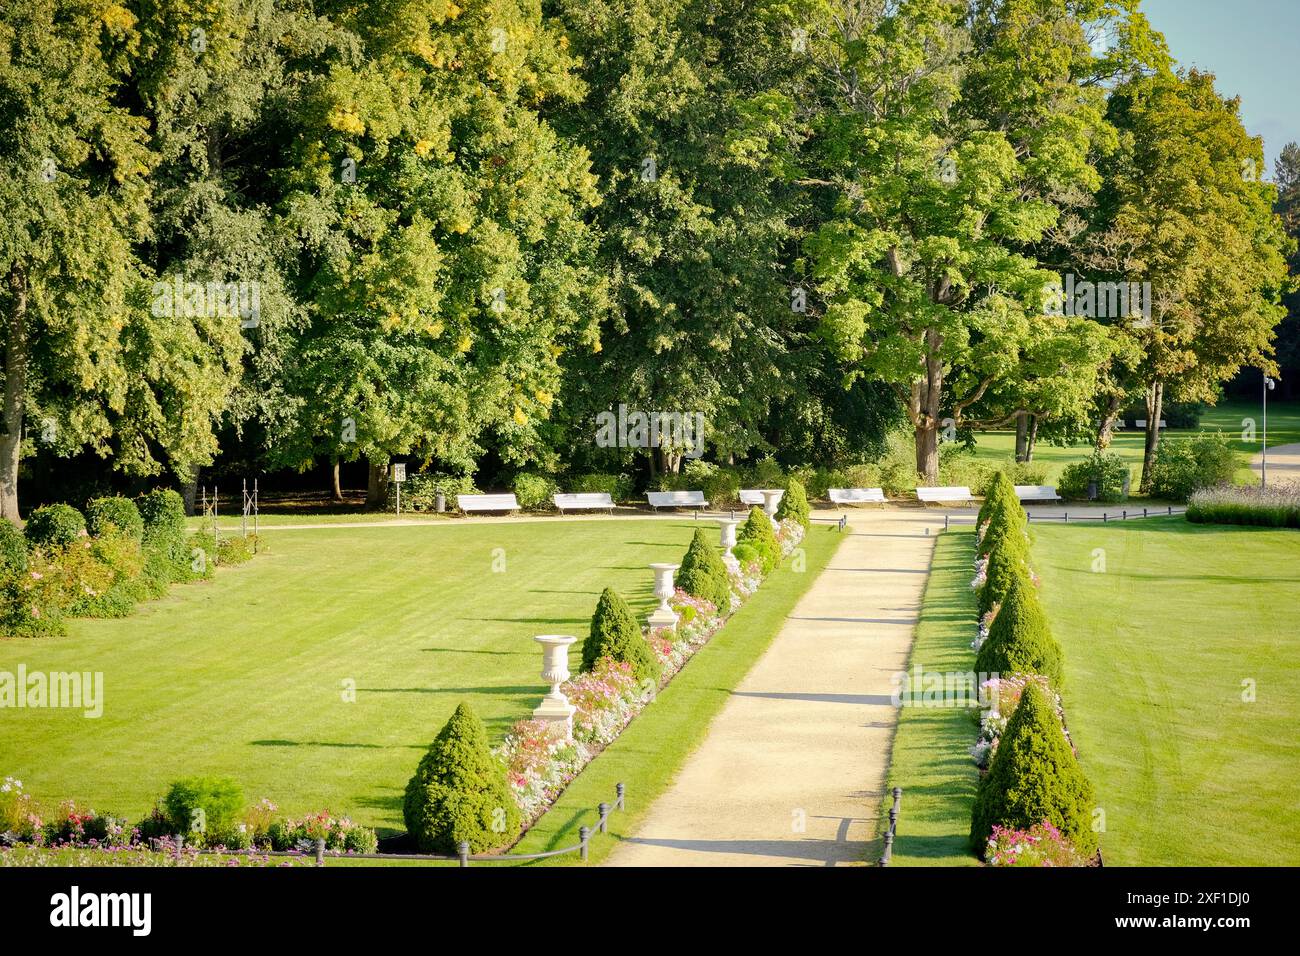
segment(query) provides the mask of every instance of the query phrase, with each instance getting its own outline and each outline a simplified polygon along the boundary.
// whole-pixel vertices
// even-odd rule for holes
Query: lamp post
[[[1274,389],[1276,384],[1274,379],[1264,374],[1262,394],[1263,398],[1263,436],[1261,456],[1261,489],[1266,488],[1267,472],[1267,396],[1269,391]]]

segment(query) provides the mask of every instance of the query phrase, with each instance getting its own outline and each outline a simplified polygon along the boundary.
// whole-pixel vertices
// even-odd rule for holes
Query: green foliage
[[[65,579],[65,587],[71,602],[67,612],[76,617],[121,618],[130,614],[136,603],[149,597],[148,589],[141,581],[144,559],[138,539],[110,527],[109,532],[91,541],[89,548],[69,548],[59,554],[58,562]]]
[[[81,513],[71,506],[64,504],[53,504],[36,509],[28,518],[24,529],[24,533],[30,547],[65,548],[75,543],[86,533],[86,523]]]
[[[222,565],[234,565],[245,563],[254,557],[252,536],[245,537],[241,536],[229,536],[221,539],[217,548],[217,555],[218,563]]]
[[[1130,471],[1128,463],[1118,454],[1095,450],[1088,459],[1071,463],[1062,470],[1057,482],[1058,494],[1064,499],[1089,500],[1089,484],[1096,482],[1097,488],[1097,501],[1108,503],[1123,502],[1127,497],[1126,488]]]
[[[504,769],[491,753],[483,723],[467,704],[461,703],[433,741],[406,787],[403,809],[406,826],[421,852],[456,854],[459,842],[468,841],[471,852],[478,853],[511,843],[519,836],[520,812],[507,787]]]
[[[760,552],[758,548],[749,543],[738,540],[736,545],[732,549],[732,554],[740,566],[744,567],[754,560],[760,560]]]
[[[982,854],[994,825],[1024,830],[1048,820],[1085,855],[1091,856],[1097,849],[1097,834],[1092,830],[1093,788],[1080,769],[1048,695],[1034,682],[1028,683],[1002,735],[986,776],[980,783],[973,810],[971,833],[972,846]]]
[[[521,509],[527,511],[545,510],[553,507],[552,497],[558,490],[557,482],[546,476],[525,472],[517,475],[514,480],[514,492]]]
[[[403,484],[401,493],[403,510],[422,512],[436,512],[437,495],[440,491],[444,496],[444,504],[447,511],[455,511],[458,507],[458,494],[478,494],[473,478],[467,475],[456,475],[438,472],[409,472],[407,481]],[[390,498],[396,494],[396,484],[389,484]]]
[[[626,601],[611,588],[605,588],[600,597],[591,621],[590,632],[583,645],[581,671],[591,671],[602,657],[609,657],[615,661],[630,664],[638,681],[649,680],[657,683],[661,673],[661,666],[653,650],[643,636],[639,625]]]
[[[1216,433],[1203,433],[1191,438],[1163,440],[1158,447],[1150,476],[1150,493],[1154,497],[1177,501],[1185,501],[1199,489],[1231,484],[1238,464],[1236,455],[1224,436]]]
[[[1008,504],[1002,500],[991,510],[978,547],[978,555],[985,556],[997,548],[1007,547],[1021,551],[1025,550],[1026,541],[1027,517],[1018,502]]]
[[[153,581],[154,589],[163,581],[168,583],[188,581],[194,577],[190,547],[187,542],[187,532],[183,499],[172,489],[157,489],[140,497],[138,506],[144,523],[142,542],[146,557],[146,573]]]
[[[730,586],[728,574],[719,551],[709,542],[704,530],[697,528],[676,574],[676,585],[688,593],[711,603],[721,613],[728,613],[730,609]]]
[[[607,493],[615,503],[626,501],[632,497],[634,488],[632,480],[624,474],[589,473],[570,477],[566,488],[573,493]]]
[[[985,571],[985,582],[978,596],[978,608],[981,618],[996,605],[1004,601],[1014,582],[1032,587],[1027,560],[1026,548],[1010,543],[993,548],[989,554]]]
[[[1187,520],[1194,523],[1254,525],[1278,528],[1300,528],[1300,490],[1287,486],[1266,488],[1233,486],[1219,486],[1194,491],[1189,499],[1186,515]]]
[[[697,460],[686,461],[684,468],[681,485],[682,489],[701,490],[712,508],[721,510],[733,507],[739,504],[739,494],[742,484],[742,478],[736,469]]]
[[[760,507],[753,505],[747,518],[737,531],[737,541],[751,546],[760,560],[763,574],[768,574],[778,565],[781,556],[780,547],[770,520]]]
[[[982,526],[996,508],[1009,506],[1013,504],[1019,509],[1019,504],[1014,491],[1014,483],[1004,470],[1000,470],[994,474],[985,490],[985,499],[980,508],[977,517],[977,527]]]
[[[143,539],[144,522],[139,509],[135,502],[123,497],[105,497],[92,500],[86,507],[86,522],[89,533],[96,537],[115,531],[125,535],[139,542]]]
[[[233,780],[213,777],[193,777],[173,782],[161,803],[172,833],[185,835],[188,841],[197,840],[200,833],[205,843],[226,838],[240,820],[244,810],[244,798],[241,788]]]
[[[990,483],[997,472],[991,463],[975,457],[973,453],[961,445],[953,443],[943,443],[939,450],[939,471],[937,484],[941,486],[966,486],[977,496],[986,494]]]
[[[25,570],[28,563],[26,536],[15,525],[6,519],[0,519],[0,577],[9,573],[19,573]]]
[[[806,529],[810,523],[810,507],[803,483],[793,478],[788,481],[785,492],[778,506],[776,515],[778,520],[793,519]]]
[[[1063,678],[1062,651],[1051,631],[1032,584],[1025,575],[1013,573],[1005,598],[989,630],[989,635],[977,654],[976,669],[979,673],[1008,675],[1017,673],[1040,674],[1047,676],[1054,686],[1060,686]]]

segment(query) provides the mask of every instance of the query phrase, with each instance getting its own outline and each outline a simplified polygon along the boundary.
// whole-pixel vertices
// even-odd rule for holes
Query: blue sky
[[[1300,0],[1143,0],[1140,8],[1155,29],[1165,34],[1171,53],[1182,66],[1193,66],[1215,73],[1217,90],[1224,96],[1240,96],[1242,119],[1249,133],[1263,136],[1268,176],[1272,178],[1273,162],[1285,143],[1300,139]]]

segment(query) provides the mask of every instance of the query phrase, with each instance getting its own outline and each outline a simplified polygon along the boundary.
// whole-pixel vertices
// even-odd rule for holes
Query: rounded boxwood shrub
[[[244,796],[238,784],[226,778],[196,777],[174,781],[162,801],[162,807],[173,833],[184,834],[189,841],[197,840],[200,832],[204,842],[227,837],[239,821],[244,809]]]
[[[1095,802],[1093,788],[1079,767],[1047,693],[1034,682],[1028,683],[1002,735],[986,776],[980,783],[973,810],[971,833],[972,846],[982,855],[994,825],[1025,830],[1047,819],[1086,856],[1096,853],[1097,835],[1090,825]]]
[[[1043,674],[1057,687],[1062,681],[1062,650],[1053,635],[1032,585],[1024,575],[1014,575],[1000,609],[989,629],[988,638],[981,647],[976,659],[976,669],[979,673],[1008,675],[1016,673]]]
[[[30,547],[42,546],[56,548],[66,547],[76,542],[86,531],[86,523],[82,514],[70,505],[60,503],[41,507],[32,512],[25,525],[24,533]]]
[[[154,557],[146,566],[147,573],[169,582],[191,581],[195,575],[191,566],[191,551],[188,543],[183,499],[172,489],[157,489],[140,497],[138,505],[144,524],[142,541],[147,558]]]
[[[590,672],[602,657],[609,657],[615,661],[630,664],[637,679],[657,682],[661,674],[661,665],[653,650],[642,635],[640,627],[626,601],[611,588],[607,587],[602,593],[592,618],[589,634],[583,645],[581,670]]]
[[[776,567],[780,560],[780,547],[775,535],[771,521],[761,508],[753,506],[746,521],[742,524],[737,534],[737,541],[746,543],[754,548],[760,560],[763,573],[767,574]]]
[[[710,602],[721,613],[727,613],[730,608],[730,583],[726,568],[717,549],[708,542],[704,530],[697,528],[676,575],[676,585],[694,596]]]
[[[92,500],[86,507],[86,522],[89,533],[96,537],[115,532],[133,539],[138,542],[143,538],[144,522],[139,509],[135,502],[123,497],[105,497]]]
[[[26,538],[23,533],[11,522],[6,519],[0,519],[0,575],[21,573],[26,570],[28,563]]]
[[[403,806],[406,828],[422,852],[454,854],[460,841],[468,841],[472,852],[480,852],[513,842],[520,831],[520,813],[507,787],[504,769],[490,752],[483,723],[465,703],[461,703],[427,750],[407,786]]]
[[[514,478],[514,492],[521,509],[528,511],[550,509],[553,505],[552,497],[558,490],[558,486],[551,478],[533,473],[521,473]]]
[[[778,506],[777,515],[778,520],[794,519],[806,529],[810,522],[810,508],[807,495],[803,483],[797,479],[791,478],[788,483],[784,494]]]

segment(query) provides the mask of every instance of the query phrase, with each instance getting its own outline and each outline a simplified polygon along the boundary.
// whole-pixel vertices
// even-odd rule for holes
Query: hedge
[[[23,531],[30,547],[64,548],[76,542],[86,531],[86,521],[81,513],[69,505],[60,503],[38,508],[29,515]]]

